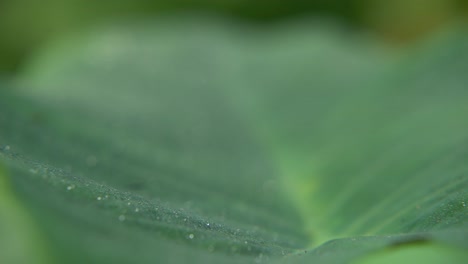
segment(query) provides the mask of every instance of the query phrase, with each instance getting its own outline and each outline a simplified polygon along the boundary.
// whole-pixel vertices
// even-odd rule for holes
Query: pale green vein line
[[[401,217],[405,215],[410,211],[415,209],[417,205],[423,204],[427,202],[432,200],[439,196],[430,195],[414,201],[403,208],[397,213],[396,213],[375,225],[371,228],[367,230],[366,234],[375,234],[379,231],[384,229],[385,227],[394,222]],[[436,192],[441,193],[450,189],[456,186],[464,186],[468,182],[465,177],[461,177],[459,180],[448,183],[444,186],[439,186]]]
[[[384,200],[379,200],[379,202],[364,214],[355,219],[353,223],[347,226],[343,233],[348,234],[354,234],[355,231],[360,228],[371,218],[377,214],[381,213],[383,208],[399,199],[403,195],[409,195],[413,194],[412,190],[416,187],[421,184],[422,176],[426,176],[428,172],[439,166],[443,164],[447,164],[459,156],[455,153],[454,155],[445,157],[444,159],[437,160],[437,162],[431,163],[431,165],[421,172],[416,176],[410,177],[408,181],[402,184],[402,187],[396,191],[392,192],[390,196],[385,196]],[[440,180],[447,180],[446,178]]]
[[[349,185],[341,192],[337,196],[334,200],[329,203],[330,205],[327,211],[322,214],[322,222],[327,222],[327,219],[331,219],[335,215],[339,213],[341,208],[345,206],[354,195],[357,192],[361,191],[361,186],[365,185],[368,181],[372,180],[375,175],[378,171],[382,171],[388,165],[388,161],[393,157],[397,157],[402,154],[399,148],[395,148],[392,152],[388,151],[385,155],[381,155],[378,162],[375,162],[373,168],[362,168],[368,171],[364,174],[360,174],[359,178],[358,176],[353,176],[356,180]]]
[[[327,211],[323,212],[322,217],[323,221],[325,222],[332,217],[337,214],[344,205],[346,205],[347,201],[353,197],[355,193],[359,191],[361,186],[365,185],[368,181],[373,180],[373,176],[375,176],[376,172],[381,171],[390,160],[395,160],[390,157],[399,157],[402,153],[402,148],[405,148],[407,143],[403,142],[400,140],[397,146],[389,145],[393,148],[391,152],[387,151],[385,155],[381,155],[378,161],[374,163],[372,168],[363,168],[367,172],[359,177],[353,177],[356,179],[345,189],[331,201]],[[393,126],[397,128],[405,127],[411,131],[414,122],[422,110],[420,110],[410,115],[406,115],[400,120],[391,124],[386,128],[391,130]],[[455,144],[458,140],[462,140],[465,136],[459,133],[448,141]],[[433,147],[440,147],[441,142],[437,142]],[[385,146],[380,148],[385,150]],[[427,140],[431,140],[431,138],[427,138]],[[405,135],[406,133],[401,134]]]

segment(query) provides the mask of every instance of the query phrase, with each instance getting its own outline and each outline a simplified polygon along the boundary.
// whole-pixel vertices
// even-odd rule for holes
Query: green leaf
[[[380,252],[375,255],[371,255],[365,258],[365,260],[361,262],[362,264],[371,263],[376,263],[380,264],[389,263],[400,263],[405,261],[415,263],[465,263],[466,259],[466,252],[459,249],[448,248],[440,245],[435,244],[433,245],[423,245],[400,248],[390,250],[386,250],[389,252]]]
[[[0,260],[5,263],[30,263],[34,264],[49,263],[51,260],[48,253],[48,249],[45,242],[42,240],[41,235],[30,216],[21,203],[11,191],[6,173],[0,165],[0,232],[2,235],[0,238]]]
[[[468,93],[464,71],[468,66],[468,57],[464,51],[468,41],[459,31],[449,32],[406,54],[392,54],[368,39],[355,40],[331,27],[321,26],[311,29],[309,22],[258,31],[230,24],[191,18],[126,24],[71,39],[44,52],[23,74],[0,93],[0,159],[8,168],[13,193],[22,201],[13,208],[26,208],[41,232],[37,246],[48,244],[50,258],[60,263],[186,263],[312,262],[347,263],[377,251],[399,247],[424,256],[415,245],[422,243],[437,252],[468,259],[462,252],[468,247],[468,182],[467,177]],[[2,215],[12,209],[1,209]]]

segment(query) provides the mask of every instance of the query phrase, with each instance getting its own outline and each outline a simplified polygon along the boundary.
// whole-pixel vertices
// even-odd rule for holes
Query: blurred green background
[[[3,0],[0,4],[0,72],[15,72],[36,50],[60,37],[114,20],[130,18],[138,18],[182,12],[193,12],[212,13],[258,23],[273,23],[287,19],[306,17],[323,17],[336,20],[345,25],[351,30],[367,31],[378,36],[391,45],[396,46],[413,42],[447,24],[466,17],[468,1],[462,0],[310,0],[259,0],[255,1],[235,0],[108,0]]]

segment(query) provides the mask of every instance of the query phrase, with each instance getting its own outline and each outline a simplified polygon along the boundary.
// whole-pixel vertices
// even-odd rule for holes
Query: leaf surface
[[[161,20],[105,29],[51,48],[45,52],[17,79],[0,91],[0,159],[6,166],[13,190],[42,231],[41,238],[54,249],[47,251],[51,258],[63,263],[123,263],[184,262],[217,263],[275,262],[283,263],[319,261],[326,263],[346,263],[378,250],[421,243],[441,245],[457,252],[467,248],[468,158],[468,93],[464,71],[468,66],[467,39],[456,33],[448,34],[430,42],[419,51],[396,55],[383,51],[377,44],[367,40],[354,40],[323,25],[311,30],[309,22],[261,32],[226,23],[195,20]]]

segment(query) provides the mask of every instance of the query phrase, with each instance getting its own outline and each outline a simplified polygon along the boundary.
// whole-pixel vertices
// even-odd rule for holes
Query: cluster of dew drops
[[[77,189],[77,184],[72,183],[68,180],[63,179],[61,183],[66,183],[66,191],[71,192]],[[98,160],[93,156],[86,158],[86,164],[91,167],[95,166]],[[96,201],[101,202],[109,199],[109,194],[101,195],[95,197]],[[121,222],[125,222],[127,218],[125,214],[127,212],[125,209],[124,213],[118,215],[117,219]],[[185,237],[189,240],[194,240],[196,237],[194,233],[190,233]],[[263,256],[261,252],[255,259],[256,263],[262,262]],[[1,148],[4,151],[10,151],[11,149],[10,145],[6,145]],[[139,213],[141,210],[139,207],[135,207],[131,210],[135,213]],[[39,170],[38,168],[33,168],[29,171],[34,174],[37,174]],[[208,249],[210,252],[214,251],[214,247],[212,244]],[[206,222],[205,225],[207,228],[211,228],[211,224],[208,222]],[[131,206],[132,204],[129,200],[126,204],[127,206]],[[244,240],[244,244],[248,245],[248,242]],[[462,206],[466,206],[464,201]],[[158,210],[158,207],[155,207],[155,210]],[[188,219],[184,218],[184,222]],[[250,246],[248,246],[249,252],[250,250]],[[238,228],[237,231],[241,231]],[[44,175],[44,179],[45,177],[47,175]],[[159,219],[159,217],[156,218]],[[84,184],[87,185],[89,184]]]

